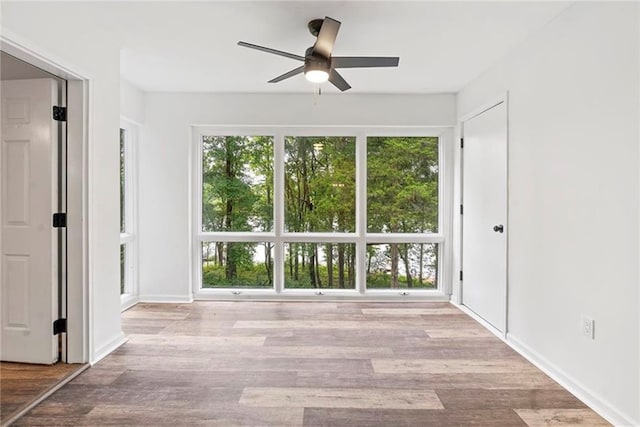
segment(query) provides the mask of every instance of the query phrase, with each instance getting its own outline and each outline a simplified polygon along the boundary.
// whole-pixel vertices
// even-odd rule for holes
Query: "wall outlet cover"
[[[591,318],[583,315],[582,320],[582,334],[586,337],[590,339],[595,339],[595,321]]]

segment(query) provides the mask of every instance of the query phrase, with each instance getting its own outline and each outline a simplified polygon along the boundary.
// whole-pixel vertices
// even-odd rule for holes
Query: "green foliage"
[[[392,287],[392,278],[391,274],[382,272],[378,272],[367,275],[367,288],[372,289],[378,288],[381,289],[387,289]],[[422,282],[413,282],[412,288],[424,288],[435,289],[435,282],[432,280],[425,280]],[[408,287],[407,284],[407,276],[403,275],[399,275],[399,287],[404,288]]]
[[[270,230],[272,226],[272,206],[273,184],[272,159],[273,142],[271,137],[220,136],[203,137],[202,153],[203,187],[202,202],[203,210],[202,215],[203,231],[263,231]]]
[[[255,288],[269,288],[273,286],[264,264],[250,264],[239,270],[233,278],[227,280],[225,266],[219,265],[212,263],[203,263],[202,282],[204,288],[236,288],[240,287]]]
[[[367,194],[368,228],[369,232],[411,232],[416,233],[437,232],[438,216],[438,139],[431,137],[369,137],[367,141]]]

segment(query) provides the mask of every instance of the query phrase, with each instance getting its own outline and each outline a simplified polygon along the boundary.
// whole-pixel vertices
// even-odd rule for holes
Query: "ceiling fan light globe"
[[[327,81],[329,77],[329,75],[326,71],[322,70],[316,70],[318,69],[314,70],[309,70],[305,72],[305,76],[307,80],[313,83],[323,83]]]

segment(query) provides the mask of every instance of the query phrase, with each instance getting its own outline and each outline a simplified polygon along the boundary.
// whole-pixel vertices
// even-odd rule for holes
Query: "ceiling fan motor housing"
[[[329,74],[331,67],[331,59],[313,53],[313,46],[307,49],[305,53],[305,60],[304,71],[305,73],[309,71],[314,70],[324,71]]]

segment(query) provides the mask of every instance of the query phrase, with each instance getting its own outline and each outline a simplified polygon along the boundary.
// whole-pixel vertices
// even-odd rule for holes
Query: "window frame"
[[[124,291],[121,295],[121,307],[123,311],[138,302],[139,289],[138,282],[137,213],[137,149],[138,127],[136,123],[121,117],[120,124],[120,129],[124,130],[125,134],[124,145],[124,169],[125,173],[124,190],[124,222],[125,227],[124,232],[119,232],[120,246],[125,245],[125,260]]]
[[[450,270],[452,254],[451,249],[453,174],[453,127],[371,126],[326,126],[192,126],[191,131],[191,211],[192,269],[191,280],[194,299],[323,299],[358,299],[367,298],[379,300],[399,299],[408,300],[426,299],[435,300],[448,300],[451,292],[452,276]],[[438,201],[438,233],[367,233],[367,137],[382,137],[386,136],[415,137],[437,137],[439,150]],[[273,163],[274,188],[273,203],[273,232],[202,232],[202,138],[206,136],[272,136],[274,148]],[[356,145],[355,154],[356,170],[355,199],[356,213],[354,233],[329,232],[285,232],[284,219],[285,140],[287,136],[303,137],[326,136],[354,136]],[[257,242],[270,242],[274,244],[274,289],[244,288],[202,288],[201,243],[212,241]],[[284,243],[356,243],[356,289],[284,289]],[[378,289],[366,289],[366,244],[400,243],[438,243],[438,281],[436,289],[402,288]]]

